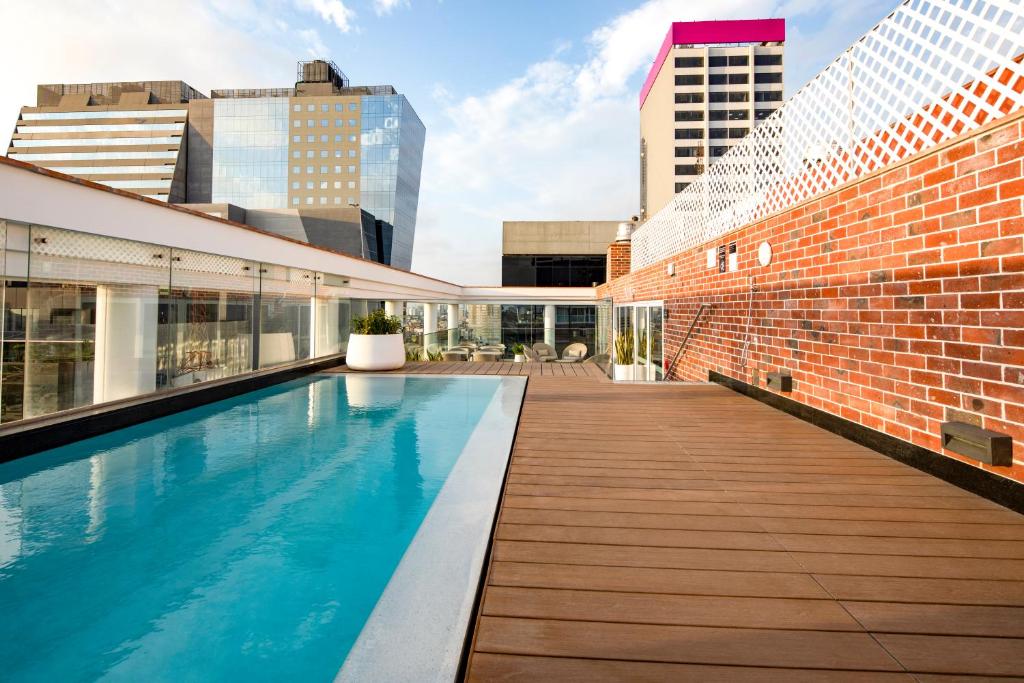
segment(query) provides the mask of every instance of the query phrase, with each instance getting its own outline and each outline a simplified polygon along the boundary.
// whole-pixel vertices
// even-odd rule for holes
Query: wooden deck
[[[722,387],[709,385],[617,385],[602,378],[543,374],[530,377],[466,672],[469,681],[767,681],[952,681],[957,676],[1024,677],[1024,517]]]

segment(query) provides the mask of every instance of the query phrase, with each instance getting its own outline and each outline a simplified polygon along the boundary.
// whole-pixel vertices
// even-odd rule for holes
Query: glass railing
[[[595,362],[606,370],[608,363],[608,348],[596,326],[587,326],[525,329],[519,328],[474,328],[464,324],[457,328],[443,329],[436,332],[424,334],[418,331],[405,333],[406,355],[408,360],[440,361],[445,360],[493,360],[514,361],[518,357],[523,362]],[[520,344],[523,350],[517,353]]]

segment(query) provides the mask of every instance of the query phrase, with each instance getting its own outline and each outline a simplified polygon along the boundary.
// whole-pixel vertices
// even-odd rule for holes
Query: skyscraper
[[[11,157],[166,201],[218,207],[232,204],[261,217],[259,227],[272,230],[289,222],[286,234],[406,269],[411,268],[425,128],[406,98],[389,85],[355,87],[334,63],[321,59],[299,63],[294,88],[214,89],[209,98],[180,81],[45,85],[38,86],[36,107],[23,107],[9,150]],[[267,210],[283,215],[280,220],[268,220]]]
[[[641,218],[645,219],[657,212],[743,137],[781,105],[783,96],[783,55],[785,36],[785,19],[673,22],[640,93],[641,161]]]

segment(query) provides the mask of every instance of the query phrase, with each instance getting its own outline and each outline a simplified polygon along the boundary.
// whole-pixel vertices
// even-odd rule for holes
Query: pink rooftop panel
[[[641,90],[639,101],[641,107],[673,45],[728,43],[785,42],[785,18],[772,19],[683,22],[673,22],[667,34],[651,69]]]

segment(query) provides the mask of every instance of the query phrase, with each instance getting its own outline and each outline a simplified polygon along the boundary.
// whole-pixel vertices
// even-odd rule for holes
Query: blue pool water
[[[0,465],[0,681],[126,681],[259,680],[324,681],[335,675],[497,388],[498,378],[354,377],[315,375]]]

